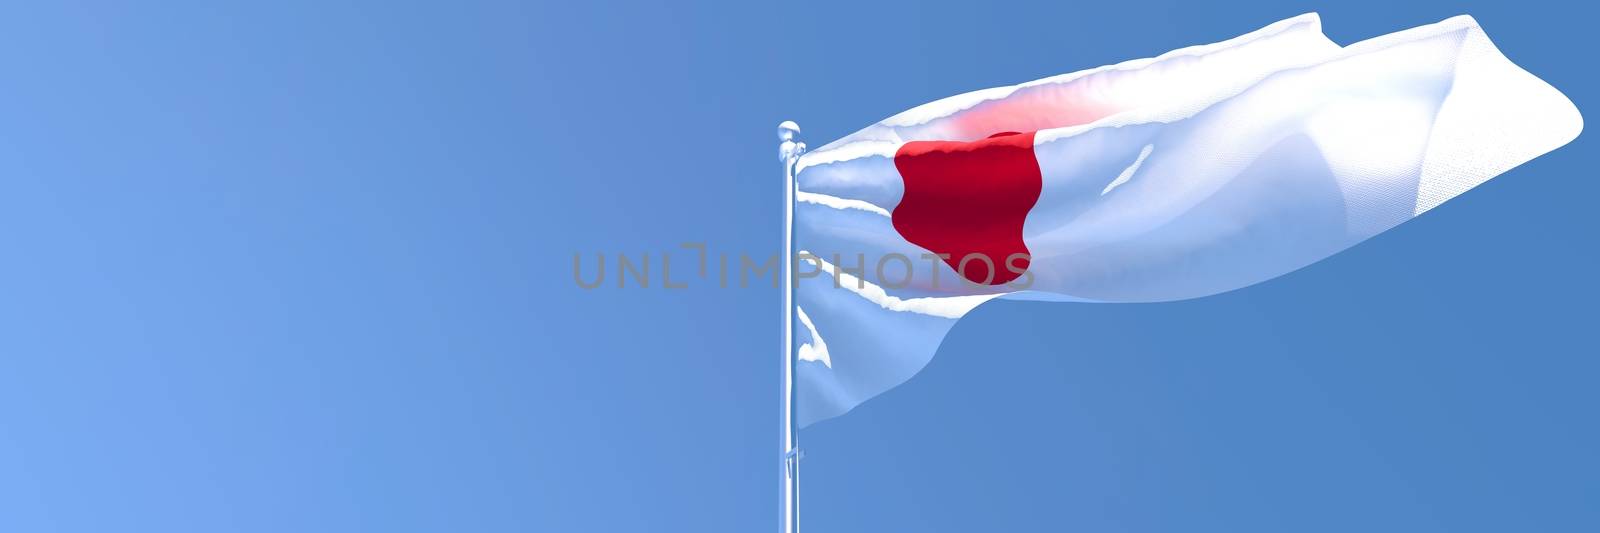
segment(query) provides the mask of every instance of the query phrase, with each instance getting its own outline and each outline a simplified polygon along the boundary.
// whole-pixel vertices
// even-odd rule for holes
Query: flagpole
[[[785,185],[784,232],[781,270],[782,274],[783,307],[781,410],[782,427],[781,462],[781,533],[799,533],[799,463],[798,430],[795,418],[795,406],[793,340],[794,324],[793,317],[795,289],[792,278],[794,246],[794,197],[797,188],[795,178],[796,162],[805,149],[805,143],[798,141],[799,127],[794,121],[784,121],[779,125],[780,159],[784,166]]]

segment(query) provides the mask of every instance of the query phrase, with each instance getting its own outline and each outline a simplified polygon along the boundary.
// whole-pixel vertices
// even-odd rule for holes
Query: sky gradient
[[[779,292],[695,283],[685,290],[580,288],[572,281],[572,254],[673,254],[675,274],[692,263],[680,242],[704,242],[711,254],[774,254],[781,230],[781,182],[773,127],[792,118],[814,147],[921,102],[1228,38],[1303,12],[1320,11],[1327,35],[1343,44],[1468,13],[1508,56],[1589,111],[1598,95],[1589,39],[1595,7],[1553,2],[1292,2],[898,3],[331,3],[290,1],[252,6],[76,2],[9,4],[0,14],[0,474],[0,531],[767,531],[777,527]],[[1600,528],[1595,321],[1597,158],[1588,134],[1417,219],[1317,265],[1245,290],[1177,304],[1093,306],[1003,302],[982,306],[954,329],[929,367],[905,386],[805,432],[804,525],[810,531],[1593,531]]]

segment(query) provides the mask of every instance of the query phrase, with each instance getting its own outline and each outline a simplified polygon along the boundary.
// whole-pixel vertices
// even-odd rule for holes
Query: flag
[[[802,426],[836,416],[907,380],[927,364],[954,323],[980,304],[996,298],[1086,302],[1160,302],[1207,296],[1259,283],[1313,263],[1404,222],[1525,161],[1560,147],[1579,135],[1582,118],[1567,97],[1506,59],[1471,17],[1462,16],[1341,47],[1322,35],[1318,16],[1308,13],[1230,40],[1008,87],[976,91],[915,107],[801,156],[795,164],[795,374],[798,423]]]

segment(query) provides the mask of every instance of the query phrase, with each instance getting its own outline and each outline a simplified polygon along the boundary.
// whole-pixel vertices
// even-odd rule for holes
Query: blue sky
[[[624,4],[290,2],[257,5],[76,3],[10,4],[0,15],[0,407],[0,531],[746,531],[776,527],[778,292],[711,288],[583,291],[571,281],[572,253],[663,253],[694,240],[716,252],[777,251],[781,200],[773,126],[793,118],[814,146],[923,101],[1228,38],[1306,11],[1320,11],[1327,35],[1343,44],[1468,12],[1509,57],[1589,110],[1597,92],[1588,37],[1594,8],[1554,2],[1024,3],[997,8],[968,3]],[[1587,135],[1382,236],[1290,276],[1214,298],[1163,305],[1079,306],[999,301],[963,320],[922,375],[847,415],[806,430],[804,509],[807,530],[1369,531],[1591,531],[1600,526],[1594,343],[1596,156]]]

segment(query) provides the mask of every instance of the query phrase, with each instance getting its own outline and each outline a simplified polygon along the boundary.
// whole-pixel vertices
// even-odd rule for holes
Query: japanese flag
[[[1504,57],[1472,18],[1462,16],[1341,47],[1321,35],[1319,17],[1310,13],[1233,39],[1018,85],[962,94],[905,111],[804,155],[796,163],[795,247],[799,256],[795,341],[798,411],[801,425],[833,417],[908,379],[927,364],[953,323],[978,305],[996,297],[1087,302],[1156,302],[1200,297],[1237,289],[1295,271],[1419,215],[1483,182],[1576,138],[1583,123],[1569,99]]]

